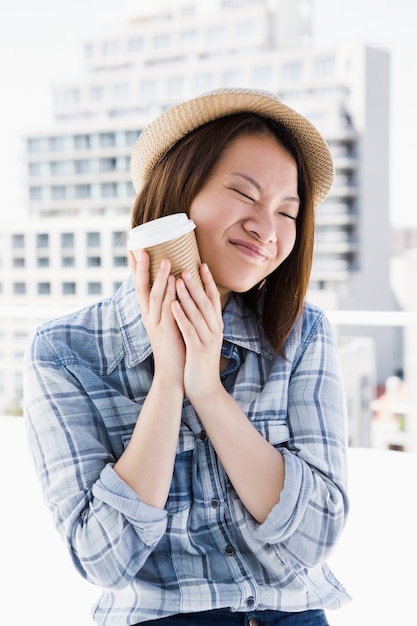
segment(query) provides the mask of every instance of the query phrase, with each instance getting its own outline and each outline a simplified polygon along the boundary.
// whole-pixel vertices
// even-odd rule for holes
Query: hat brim
[[[334,180],[334,167],[331,153],[326,142],[315,126],[299,113],[286,105],[275,95],[261,90],[238,88],[225,88],[212,91],[177,105],[165,111],[145,128],[136,141],[131,156],[131,174],[135,192],[139,192],[149,177],[154,167],[179,140],[197,128],[216,119],[237,113],[250,112],[275,120],[287,128],[298,139],[312,182],[315,207],[321,203],[328,194]]]

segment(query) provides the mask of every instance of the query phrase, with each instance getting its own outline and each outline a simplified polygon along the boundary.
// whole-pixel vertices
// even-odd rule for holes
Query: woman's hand
[[[185,393],[196,409],[199,402],[204,401],[205,397],[217,391],[221,386],[219,371],[221,350],[223,338],[223,326],[222,311],[219,291],[206,264],[202,264],[200,271],[203,283],[204,290],[189,271],[184,271],[181,278],[176,281],[176,288],[177,300],[171,300],[171,308],[185,345],[184,387]]]
[[[185,346],[179,329],[173,315],[171,305],[176,299],[176,288],[174,276],[170,275],[171,266],[168,259],[163,259],[152,287],[149,286],[149,255],[144,251],[139,251],[135,258],[132,253],[133,269],[135,287],[142,314],[142,320],[152,347],[155,365],[155,376],[161,377],[168,382],[180,383],[183,388],[183,376],[185,360]]]

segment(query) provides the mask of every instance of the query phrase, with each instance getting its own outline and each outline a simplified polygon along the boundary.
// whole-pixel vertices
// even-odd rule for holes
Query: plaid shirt
[[[275,356],[250,312],[233,296],[224,311],[224,352],[230,359],[228,368],[222,375],[224,385],[260,433],[285,456],[285,485],[279,501],[262,525],[255,521],[240,501],[218,459],[191,404],[185,398],[173,480],[164,511],[144,504],[112,468],[126,447],[152,381],[154,360],[130,277],[113,297],[40,326],[26,354],[24,380],[26,423],[31,448],[44,496],[79,573],[104,590],[92,613],[97,624],[104,626],[135,624],[171,614],[229,607],[234,611],[267,610],[297,611],[318,608],[337,608],[350,598],[324,562],[336,544],[345,523],[347,510],[346,475],[345,408],[334,335],[323,312],[308,304],[286,345],[287,360]]]

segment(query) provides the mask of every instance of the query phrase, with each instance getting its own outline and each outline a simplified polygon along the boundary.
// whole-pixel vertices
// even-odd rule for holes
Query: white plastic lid
[[[127,246],[128,250],[144,249],[181,236],[196,228],[193,220],[189,219],[186,213],[175,214],[155,219],[133,228],[129,233],[128,237]]]

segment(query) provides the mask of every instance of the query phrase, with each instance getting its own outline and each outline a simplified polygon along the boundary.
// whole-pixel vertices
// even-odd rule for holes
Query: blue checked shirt
[[[94,620],[101,626],[129,625],[177,613],[229,607],[234,611],[275,609],[286,611],[338,607],[350,598],[325,564],[344,527],[347,511],[344,401],[334,335],[323,312],[308,304],[286,345],[287,360],[274,356],[251,313],[233,296],[224,310],[224,354],[230,358],[228,369],[222,374],[223,383],[260,433],[285,456],[285,485],[279,502],[260,525],[243,506],[224,471],[192,405],[185,398],[173,479],[165,510],[144,504],[112,469],[128,443],[153,377],[153,356],[130,277],[113,297],[40,326],[27,351],[24,380],[26,422],[31,450],[47,503],[79,573],[104,591],[93,610]]]

